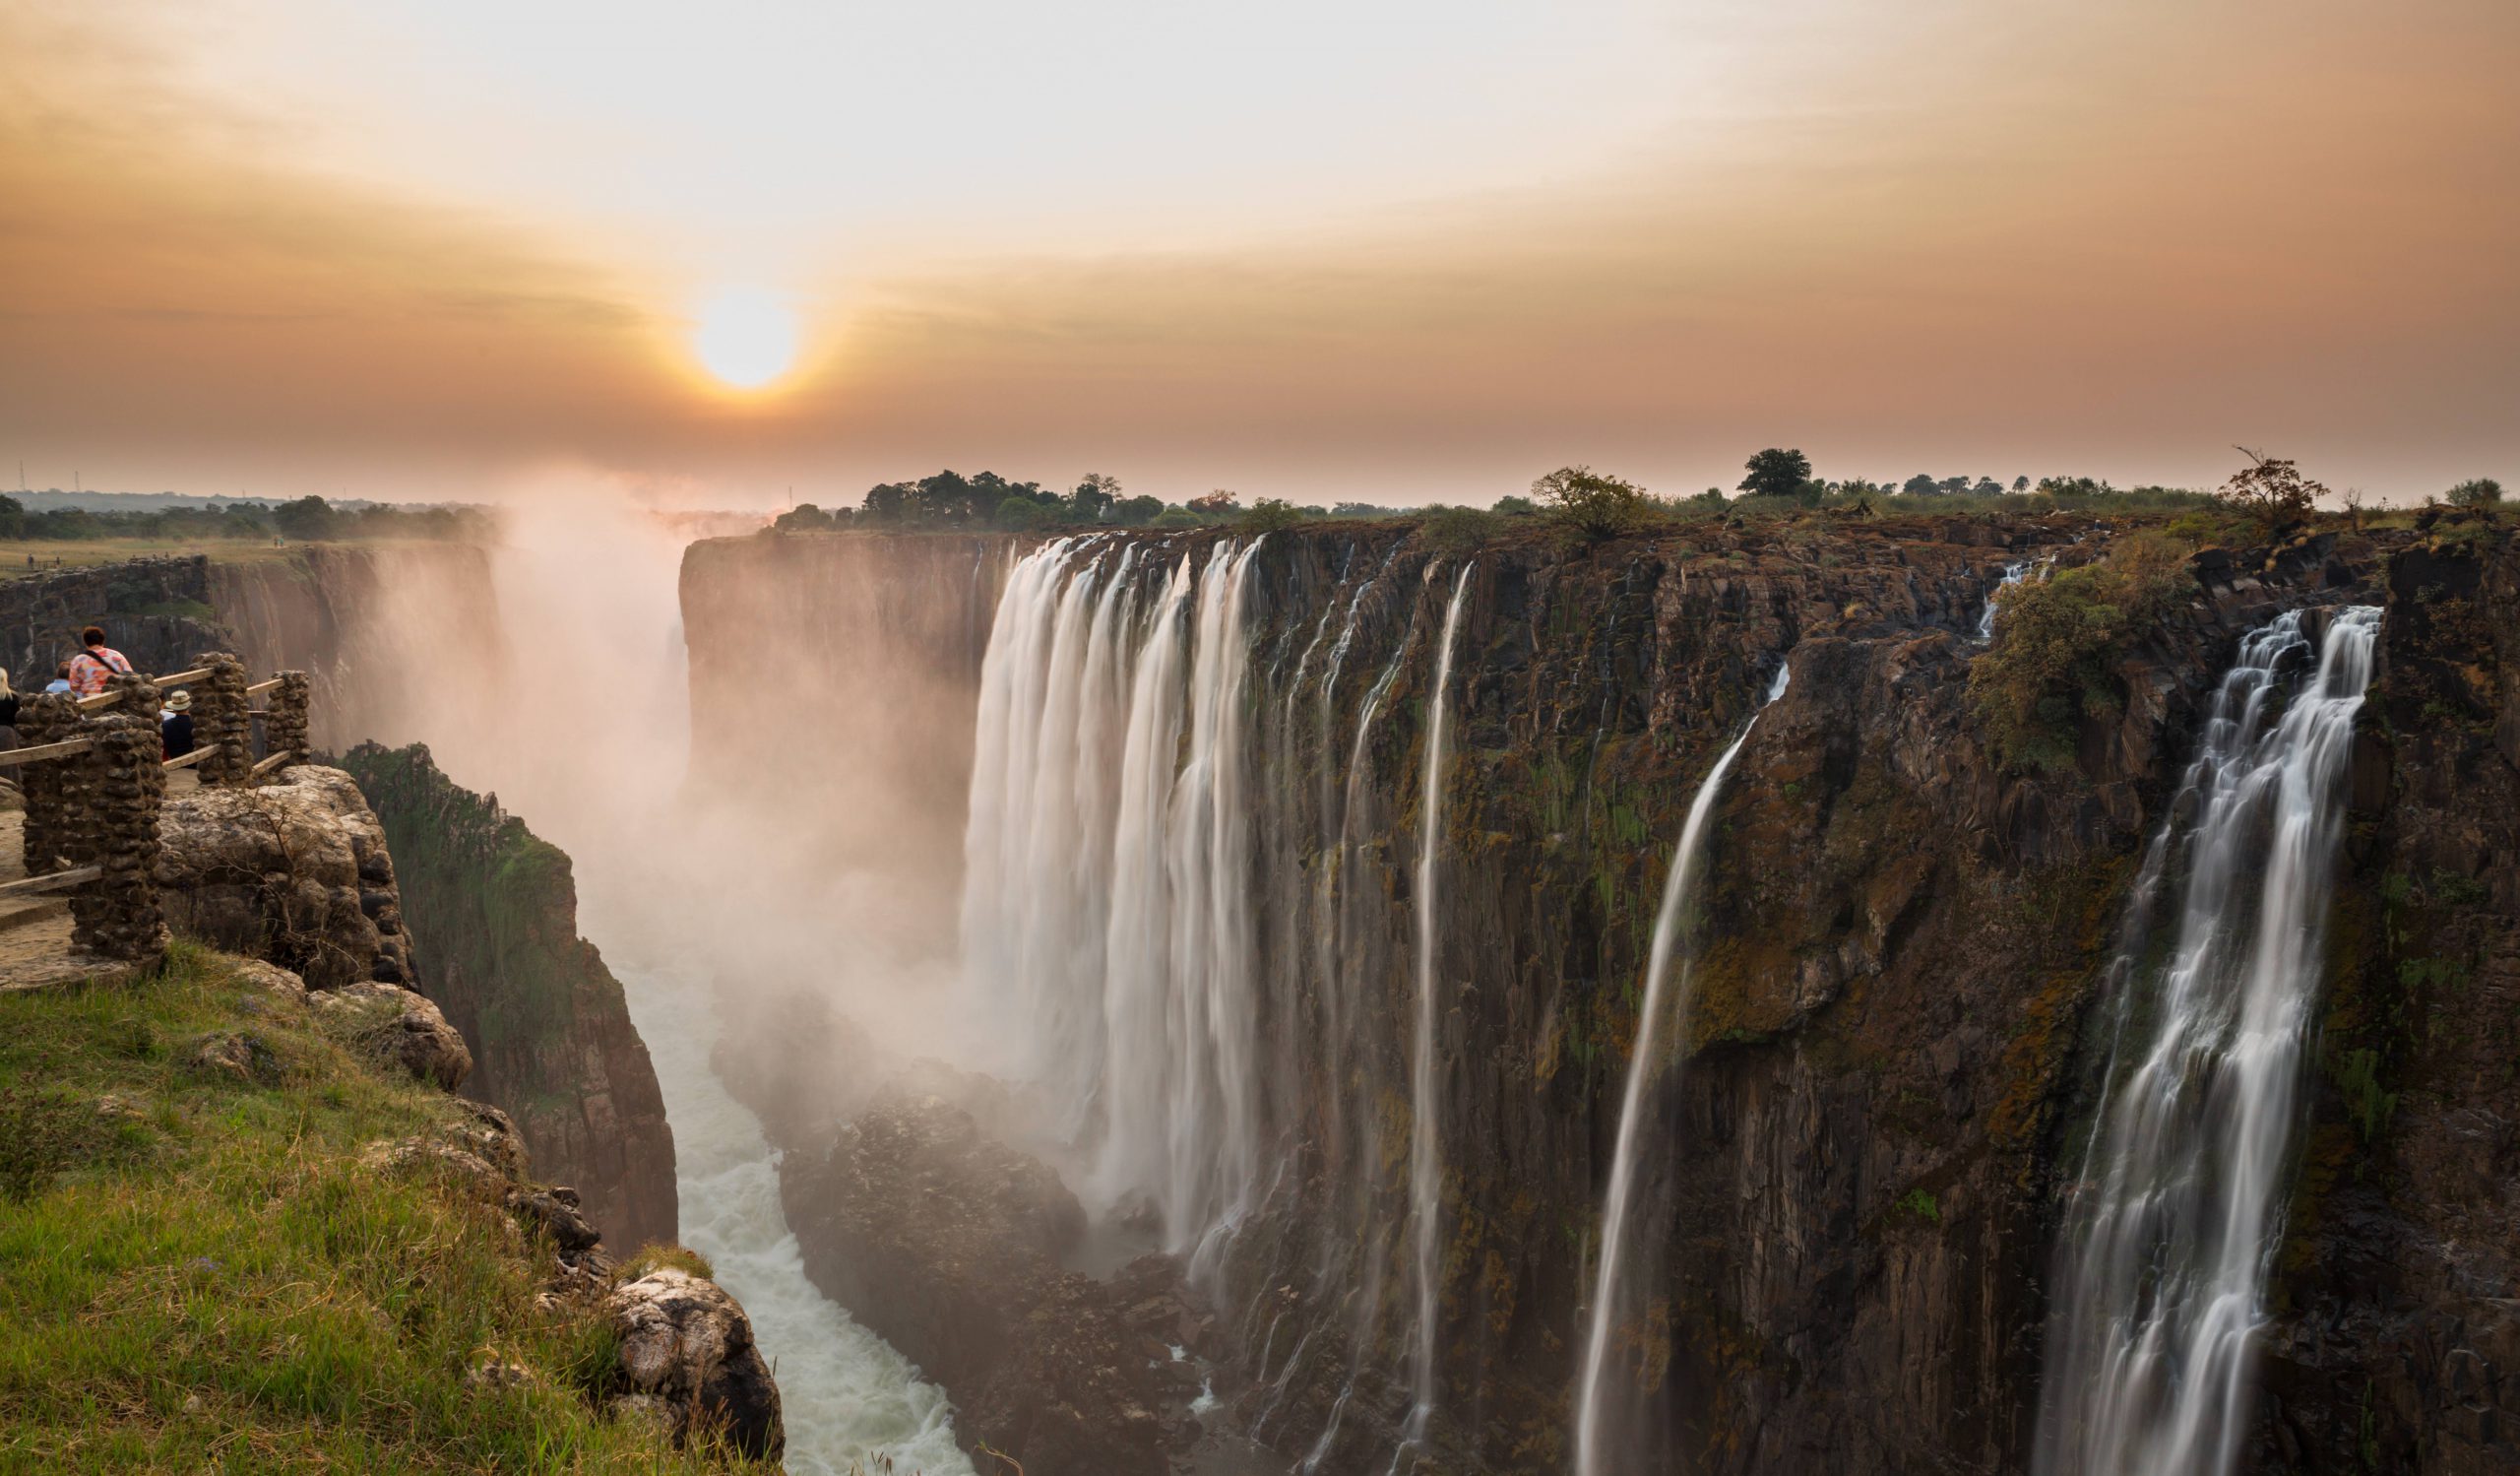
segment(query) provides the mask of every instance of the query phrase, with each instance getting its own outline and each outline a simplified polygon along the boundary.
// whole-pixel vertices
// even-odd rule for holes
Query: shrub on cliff
[[[1572,466],[1548,473],[1533,482],[1532,495],[1555,523],[1589,539],[1611,539],[1637,530],[1651,517],[1653,501],[1642,487],[1617,477],[1594,473],[1588,466]]]
[[[1419,524],[1418,538],[1430,548],[1441,554],[1458,555],[1473,551],[1494,539],[1503,529],[1504,518],[1495,513],[1469,507],[1437,506],[1429,509]]]
[[[2444,498],[2451,506],[2463,508],[2484,507],[2501,503],[2504,490],[2494,479],[2475,479],[2460,482],[2449,489]]]
[[[2183,553],[2173,540],[2147,533],[2122,539],[2104,562],[2058,572],[2051,579],[2023,581],[1999,591],[1996,641],[1973,662],[1969,681],[1969,702],[1995,756],[2008,765],[2059,772],[2075,764],[2081,722],[2122,709],[2125,694],[2114,672],[2118,659],[2161,615],[2188,585]]]
[[[2237,447],[2251,464],[2233,476],[2217,496],[2230,508],[2258,522],[2269,540],[2279,538],[2287,529],[2307,519],[2315,507],[2316,498],[2329,490],[2322,484],[2301,475],[2293,460],[2267,457],[2245,447]]]

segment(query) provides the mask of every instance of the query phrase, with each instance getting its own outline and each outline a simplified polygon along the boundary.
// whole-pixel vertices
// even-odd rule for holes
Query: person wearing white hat
[[[186,756],[192,752],[195,745],[192,721],[189,714],[192,700],[189,692],[179,688],[172,693],[161,712],[161,735],[164,757],[169,760]]]

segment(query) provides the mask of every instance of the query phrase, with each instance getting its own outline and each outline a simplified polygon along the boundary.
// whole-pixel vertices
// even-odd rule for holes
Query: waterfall
[[[962,919],[966,974],[982,996],[1010,1002],[1025,1029],[1027,1072],[1047,1091],[1055,1136],[1090,1154],[1090,1186],[1104,1205],[1143,1204],[1153,1209],[1170,1250],[1199,1252],[1250,1208],[1261,1170],[1260,1053],[1250,858],[1247,575],[1256,545],[1217,542],[1204,558],[1173,561],[1144,617],[1136,614],[1140,548],[1071,538],[1033,550],[1010,571],[983,660]]]
[[[1631,1467],[1606,1453],[1605,1382],[1611,1333],[1630,1298],[1625,1265],[1629,1222],[1640,1154],[1640,1123],[1648,1084],[1661,1074],[1663,996],[1675,952],[1681,952],[1683,931],[1709,820],[1732,765],[1756,725],[1755,713],[1698,787],[1676,847],[1652,936],[1645,985],[1636,1019],[1636,1034],[1626,1076],[1603,1218],[1603,1237],[1576,1400],[1576,1476],[1603,1476]],[[1671,1008],[1671,1039],[1676,1046],[1685,1044],[1692,952],[1683,954],[1679,985]],[[1780,668],[1761,707],[1784,695],[1790,676],[1790,666]]]
[[[2083,1171],[2066,1206],[2037,1442],[2037,1470],[2051,1476],[2218,1476],[2233,1469],[2247,1419],[2249,1347],[2263,1319],[2263,1291],[2282,1238],[2282,1209],[2323,960],[2323,931],[2343,811],[2340,783],[2372,664],[2380,610],[2357,606],[2333,613],[2307,677],[2288,678],[2313,648],[2298,610],[2250,633],[2215,697],[2199,751],[2143,865],[2111,984],[2115,1035],[2108,1090]],[[2153,963],[2152,902],[2183,871],[2171,947]]]
[[[1434,1063],[1437,1021],[1436,938],[1440,923],[1437,861],[1441,833],[1448,713],[1447,702],[1454,648],[1464,597],[1473,565],[1466,562],[1457,575],[1442,626],[1434,676],[1427,698],[1429,725],[1424,763],[1419,853],[1415,900],[1417,946],[1417,996],[1411,1072],[1412,1112],[1410,1186],[1414,1246],[1413,1266],[1417,1321],[1413,1368],[1414,1403],[1406,1427],[1403,1450],[1422,1438],[1435,1401],[1435,1347],[1437,1316],[1436,1255],[1440,1237],[1440,1103]]]
[[[1998,598],[2001,590],[2019,584],[2031,567],[2028,560],[2017,560],[2006,565],[1995,591],[1990,592],[1983,610],[1976,638],[1982,643],[1992,641],[1998,610]]]

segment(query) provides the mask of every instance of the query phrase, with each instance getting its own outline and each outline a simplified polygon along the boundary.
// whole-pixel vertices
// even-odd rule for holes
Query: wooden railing
[[[226,653],[212,653],[193,669],[157,677],[117,673],[106,689],[92,695],[42,694],[22,697],[17,728],[28,744],[0,754],[0,770],[14,770],[25,796],[25,877],[0,884],[0,900],[69,889],[74,945],[111,958],[141,958],[162,947],[165,933],[156,898],[154,870],[158,849],[158,815],[168,772],[195,768],[204,786],[253,786],[307,755],[310,684],[304,673],[285,672],[250,684],[242,665]],[[171,687],[191,688],[196,746],[180,758],[163,758],[158,710],[162,692]],[[254,724],[263,724],[262,757],[255,756]]]

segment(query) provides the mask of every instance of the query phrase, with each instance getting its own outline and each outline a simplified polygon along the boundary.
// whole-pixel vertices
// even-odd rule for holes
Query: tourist
[[[12,688],[6,670],[0,670],[0,753],[22,746],[16,727],[21,700],[19,694]]]
[[[68,664],[69,689],[82,698],[102,693],[113,674],[131,673],[134,669],[122,654],[106,645],[105,631],[92,624],[81,632],[83,648]]]
[[[71,663],[63,662],[57,668],[54,679],[43,688],[44,694],[69,694],[72,690],[71,677]]]
[[[193,726],[189,713],[192,701],[189,691],[177,689],[170,696],[161,712],[161,735],[164,759],[171,760],[184,757],[192,752],[195,747]]]

